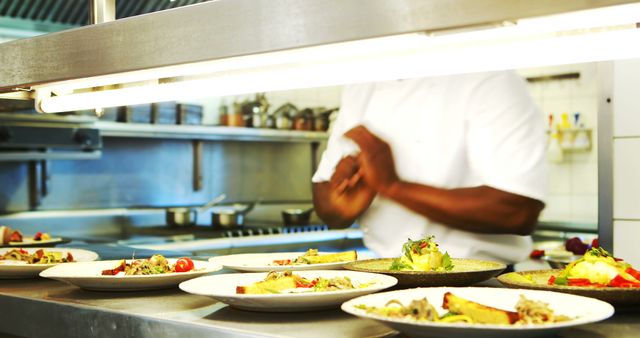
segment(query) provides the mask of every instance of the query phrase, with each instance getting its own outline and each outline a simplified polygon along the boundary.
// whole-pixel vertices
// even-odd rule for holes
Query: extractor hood
[[[0,44],[0,93],[16,93],[36,99],[36,107],[43,112],[55,112],[203,96],[220,96],[265,91],[479,71],[640,57],[639,35],[640,1],[619,0],[267,0],[218,0]]]

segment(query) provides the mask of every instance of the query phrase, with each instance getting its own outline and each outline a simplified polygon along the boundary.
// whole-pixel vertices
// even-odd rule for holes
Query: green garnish
[[[409,265],[402,262],[401,261],[399,258],[397,258],[393,260],[391,265],[389,269],[393,271],[399,271],[405,269],[411,269],[413,268]]]
[[[449,255],[448,256],[448,252],[444,252],[446,253],[443,256],[443,261],[442,259],[443,265],[443,269],[444,267],[445,271],[449,271],[453,269],[454,267],[454,266]]]

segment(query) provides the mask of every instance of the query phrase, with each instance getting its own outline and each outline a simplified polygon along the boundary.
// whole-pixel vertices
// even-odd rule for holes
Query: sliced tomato
[[[67,262],[73,262],[74,260],[74,258],[72,254],[70,253],[72,252],[67,252]]]
[[[35,253],[38,259],[42,258],[44,255],[44,250],[40,249],[35,252]]]
[[[10,242],[21,242],[23,241],[23,237],[21,233],[20,232],[16,230],[10,236]]]
[[[535,259],[540,258],[545,255],[545,251],[543,250],[533,250],[530,254],[530,258],[531,258]]]
[[[38,231],[34,236],[33,238],[35,241],[39,241],[42,240],[42,233]]]
[[[175,271],[178,272],[186,272],[190,271],[194,269],[194,265],[193,261],[189,258],[188,257],[185,257],[178,259],[175,266]]]

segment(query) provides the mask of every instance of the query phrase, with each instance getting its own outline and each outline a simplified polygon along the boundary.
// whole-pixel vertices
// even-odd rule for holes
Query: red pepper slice
[[[633,267],[629,267],[624,271],[626,272],[633,276],[635,279],[640,280],[640,271],[638,271],[632,268]]]
[[[277,265],[291,265],[291,260],[289,259],[285,259],[287,260],[274,260],[273,263]]]
[[[592,283],[589,279],[583,278],[569,278],[568,281],[568,285],[571,286],[587,286],[600,287],[604,287],[605,285],[597,283]]]
[[[554,285],[554,284],[556,277],[557,276],[553,276],[554,275],[550,276],[550,277],[547,283],[549,285]]]
[[[610,281],[609,286],[614,287],[630,288],[633,287],[640,287],[640,283],[637,283],[624,279],[621,275],[617,275],[615,278]]]

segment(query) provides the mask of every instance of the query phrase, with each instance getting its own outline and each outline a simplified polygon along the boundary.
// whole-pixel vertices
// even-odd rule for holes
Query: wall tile
[[[614,62],[614,88],[613,96],[614,124],[614,136],[640,136],[640,106],[638,103],[638,88],[640,88],[640,59],[622,60]]]
[[[571,221],[579,223],[590,222],[597,219],[598,215],[598,204],[597,195],[593,194],[577,194],[573,193],[571,200]]]
[[[631,139],[618,139],[614,140],[614,162],[613,166],[614,190],[613,194],[614,202],[614,219],[640,219],[640,158],[639,154],[640,144],[640,138],[633,138]]]
[[[640,248],[638,245],[637,241],[640,236],[640,220],[636,221],[614,221],[613,237],[614,255],[623,259],[636,267],[640,266]]]

